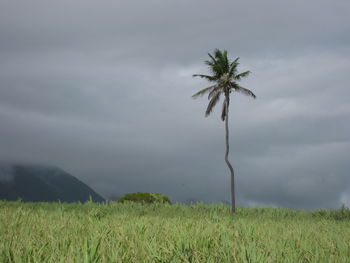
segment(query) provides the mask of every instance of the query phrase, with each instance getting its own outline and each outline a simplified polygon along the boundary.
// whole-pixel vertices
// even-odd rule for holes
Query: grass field
[[[46,262],[59,263],[82,262],[86,263],[95,262],[209,262],[293,262],[338,262],[350,263],[350,213],[348,209],[308,211],[277,208],[238,208],[236,215],[232,216],[227,205],[207,205],[200,203],[191,206],[158,204],[145,205],[133,203],[122,204],[114,202],[99,204],[89,202],[82,204],[0,202],[0,263],[17,262]]]

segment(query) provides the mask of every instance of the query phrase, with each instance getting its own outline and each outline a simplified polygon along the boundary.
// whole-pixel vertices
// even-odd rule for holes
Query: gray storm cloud
[[[350,3],[346,1],[296,1],[287,3],[275,0],[265,1],[146,1],[66,1],[52,2],[34,1],[0,1],[0,160],[11,162],[41,163],[58,166],[81,179],[107,198],[137,191],[161,192],[180,202],[192,199],[213,202],[229,201],[229,174],[224,162],[224,126],[219,117],[218,108],[209,118],[203,118],[207,99],[192,100],[191,95],[209,83],[191,77],[195,73],[208,73],[203,62],[214,48],[228,49],[230,58],[240,57],[241,71],[249,69],[254,73],[241,84],[257,94],[257,100],[252,100],[239,94],[233,94],[230,119],[231,151],[230,157],[236,169],[238,205],[268,205],[311,209],[325,207],[339,207],[342,202],[349,204],[350,188],[348,157],[350,153],[350,113],[347,75],[350,69]]]

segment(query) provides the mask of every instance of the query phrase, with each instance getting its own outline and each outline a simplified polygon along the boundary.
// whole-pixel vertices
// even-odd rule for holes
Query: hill
[[[18,165],[20,164],[8,165],[0,164],[0,200],[14,201],[20,198],[25,202],[51,202],[55,201],[68,202],[85,202],[91,197],[94,202],[103,202],[104,198],[102,197],[87,185],[68,173],[59,168],[47,166],[29,165]]]

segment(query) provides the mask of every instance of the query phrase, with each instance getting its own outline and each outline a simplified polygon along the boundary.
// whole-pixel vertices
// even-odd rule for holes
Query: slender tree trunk
[[[231,210],[232,214],[234,214],[236,210],[235,197],[234,176],[234,171],[232,166],[228,159],[229,149],[229,130],[228,126],[229,106],[229,94],[226,93],[225,96],[225,100],[226,100],[225,104],[226,110],[225,129],[226,135],[226,146],[225,161],[230,171],[231,177]]]

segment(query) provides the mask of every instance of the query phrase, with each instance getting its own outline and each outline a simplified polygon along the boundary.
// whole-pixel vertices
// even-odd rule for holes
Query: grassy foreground
[[[213,262],[290,262],[294,263],[299,262],[350,262],[350,214],[348,209],[329,211],[321,210],[311,212],[277,208],[238,208],[235,216],[230,216],[230,208],[225,205],[207,205],[200,203],[190,206],[159,204],[144,205],[140,204],[110,202],[103,204],[88,203],[80,204],[0,202],[0,263],[21,262],[25,263],[38,262],[68,263],[73,262],[148,262]]]

